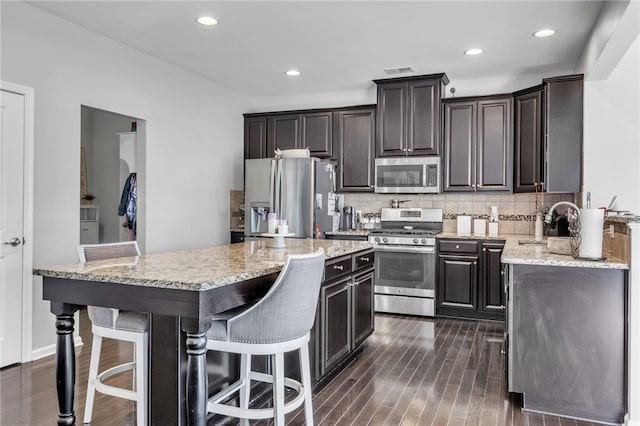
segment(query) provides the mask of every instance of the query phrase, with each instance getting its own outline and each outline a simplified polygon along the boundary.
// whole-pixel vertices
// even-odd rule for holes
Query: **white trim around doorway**
[[[35,102],[35,90],[32,88],[0,80],[0,90],[16,93],[24,96],[25,103],[24,154],[24,192],[23,211],[24,217],[23,224],[24,228],[23,233],[24,242],[23,261],[22,306],[22,336],[21,363],[28,362],[33,359],[32,342],[33,310],[33,228],[34,172]]]

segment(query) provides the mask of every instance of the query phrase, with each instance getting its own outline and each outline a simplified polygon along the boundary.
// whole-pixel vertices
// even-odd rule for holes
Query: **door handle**
[[[21,244],[21,240],[19,238],[15,237],[10,240],[6,242],[3,242],[4,245],[10,245],[14,247],[15,247]]]

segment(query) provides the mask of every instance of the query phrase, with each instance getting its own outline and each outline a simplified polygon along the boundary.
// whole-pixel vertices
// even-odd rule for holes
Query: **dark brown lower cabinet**
[[[333,270],[332,265],[343,266],[348,259],[353,267],[340,269],[343,274],[323,283],[320,296],[320,375],[319,379],[326,375],[351,354],[355,352],[358,348],[374,331],[374,311],[373,307],[374,293],[373,288],[374,276],[372,267],[374,258],[373,250],[356,254],[351,257],[339,258],[327,263],[325,270],[325,277],[328,269]]]
[[[352,289],[352,334],[351,345],[353,349],[357,348],[360,344],[364,342],[368,336],[372,334],[374,330],[374,286],[373,271],[368,272],[354,277]]]
[[[504,298],[502,287],[500,259],[504,245],[504,241],[454,240],[444,240],[438,240],[437,316],[442,316],[497,320],[504,321]]]
[[[311,331],[309,349],[313,388],[324,385],[331,376],[340,369],[344,362],[352,357],[374,330],[374,272],[373,268],[374,254],[372,250],[366,250],[354,254],[328,260],[325,265],[325,279],[321,287],[315,322]],[[286,376],[300,380],[298,355],[296,351],[286,354]]]

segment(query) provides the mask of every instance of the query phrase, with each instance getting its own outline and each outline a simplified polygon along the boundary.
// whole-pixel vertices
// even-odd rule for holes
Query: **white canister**
[[[604,210],[600,209],[580,209],[580,236],[579,257],[597,259],[602,258],[603,229],[604,225]]]
[[[287,220],[280,220],[279,223],[278,228],[277,230],[279,234],[288,234],[289,232],[288,227]]]
[[[460,234],[466,235],[471,233],[471,216],[465,215],[458,215],[457,218],[457,233]]]
[[[268,233],[272,234],[276,233],[276,232],[278,225],[277,214],[275,213],[268,213],[267,217]]]
[[[486,219],[474,219],[473,224],[473,231],[475,235],[485,235],[486,233]]]

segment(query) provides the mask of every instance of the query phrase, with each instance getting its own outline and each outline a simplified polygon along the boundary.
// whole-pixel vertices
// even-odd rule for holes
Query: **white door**
[[[22,347],[22,316],[23,254],[23,213],[24,181],[23,171],[24,159],[24,141],[25,103],[24,96],[3,90],[0,94],[1,135],[0,144],[0,336],[0,367],[20,362]]]

